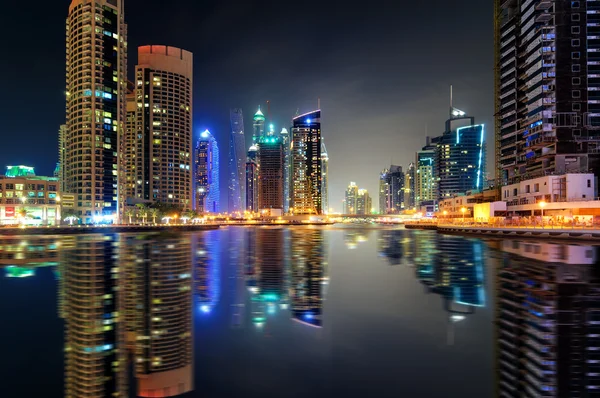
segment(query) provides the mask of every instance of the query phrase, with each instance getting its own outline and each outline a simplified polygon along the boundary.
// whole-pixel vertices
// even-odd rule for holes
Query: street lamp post
[[[446,217],[448,213],[445,209],[443,212],[444,220],[445,223],[446,221]]]
[[[546,202],[542,200],[542,201],[539,202],[539,205],[541,209],[541,213],[542,229],[544,225],[544,207],[546,206]]]

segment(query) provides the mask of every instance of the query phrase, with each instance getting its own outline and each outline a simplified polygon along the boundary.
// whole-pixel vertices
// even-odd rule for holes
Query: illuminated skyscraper
[[[358,187],[355,182],[351,182],[347,189],[345,193],[344,206],[343,213],[351,215],[357,213]]]
[[[390,190],[387,175],[389,173],[389,169],[385,168],[380,174],[379,181],[379,214],[386,214],[388,207],[388,199]]]
[[[57,173],[55,173],[54,177],[59,178],[60,193],[65,192],[66,175],[65,171],[66,149],[67,127],[66,125],[61,125],[59,129],[59,152],[57,169]]]
[[[416,153],[415,166],[415,202],[417,207],[418,207],[426,203],[435,203],[437,192],[435,160],[436,156],[435,146],[430,145],[430,138],[427,136],[427,144],[422,150]]]
[[[72,0],[69,9],[66,34],[66,130],[64,167],[66,192],[75,195],[75,207],[84,223],[91,223],[94,215],[118,218],[118,159],[120,136],[125,127],[125,104],[127,61],[127,28],[124,21],[123,0],[99,0],[92,2],[81,0]]]
[[[366,215],[371,214],[372,210],[372,200],[366,189],[359,189],[358,191],[356,203],[356,214],[361,215]]]
[[[389,169],[385,169],[380,176],[379,208],[380,214],[398,214],[405,209],[405,201],[404,174],[401,166],[391,165]]]
[[[464,194],[469,191],[482,189],[486,168],[486,161],[484,137],[485,136],[484,125],[475,125],[475,119],[464,115],[464,111],[452,110],[460,115],[452,115],[446,122],[446,129],[442,136],[435,138],[436,150],[435,164],[437,183],[437,189],[436,200],[443,200],[457,194]]]
[[[111,234],[106,235],[93,234],[89,235],[76,235],[73,247],[61,249],[61,261],[64,270],[65,360],[65,398],[89,397],[94,398],[117,397],[127,397],[126,354],[124,348],[124,333],[122,320],[119,316],[121,295],[119,283],[123,276],[117,263],[119,242],[117,235]]]
[[[124,302],[122,310],[128,345],[133,354],[135,374],[138,384],[137,395],[141,397],[169,397],[192,391],[193,387],[192,310],[192,262],[189,237],[162,236],[158,234],[149,235],[121,235],[120,254],[121,269],[125,274],[121,292]]]
[[[258,148],[256,145],[252,145],[249,149],[247,158],[246,167],[246,210],[252,212],[258,212],[258,204],[259,190],[258,183],[259,167],[257,153],[258,155]]]
[[[284,153],[284,211],[285,213],[289,212],[291,197],[291,189],[290,185],[291,173],[291,145],[289,132],[283,127],[280,134],[282,141]]]
[[[284,154],[283,145],[281,137],[276,136],[272,131],[268,134],[260,137],[258,147],[258,158],[259,164],[258,177],[258,185],[259,191],[258,195],[259,211],[267,211],[274,215],[283,211],[284,199],[284,191],[283,187],[284,177]]]
[[[229,158],[229,170],[230,174],[229,189],[229,204],[228,208],[229,212],[243,212],[245,208],[245,168],[246,158],[243,114],[241,109],[230,109],[230,120],[231,128],[230,135]]]
[[[265,117],[261,110],[259,106],[257,111],[254,116],[253,121],[253,128],[252,143],[257,144],[261,136],[265,135]]]
[[[328,183],[328,165],[329,159],[327,151],[325,145],[324,140],[322,140],[321,157],[321,176],[322,174],[321,183],[321,196],[322,194],[321,204],[324,214],[329,213],[329,206]]]
[[[127,200],[129,205],[141,202],[159,202],[189,209],[193,207],[192,94],[193,60],[192,53],[175,47],[156,45],[138,47],[138,63],[136,67],[136,76],[132,92],[128,95],[127,118],[127,129],[123,134],[121,178],[121,201],[124,205]]]
[[[415,199],[415,165],[412,161],[408,167],[408,169],[405,174],[405,181],[404,185],[405,197],[405,209],[411,209],[416,206]]]
[[[321,139],[321,125],[320,121],[321,111],[316,110],[305,114],[297,116],[293,119],[292,134],[291,157],[291,204],[294,214],[323,214],[322,198]]]
[[[196,164],[195,179],[196,185],[195,190],[196,200],[196,211],[204,213],[208,212],[213,213],[219,213],[219,200],[220,196],[219,181],[219,155],[217,142],[213,135],[207,130],[201,133],[196,148]]]

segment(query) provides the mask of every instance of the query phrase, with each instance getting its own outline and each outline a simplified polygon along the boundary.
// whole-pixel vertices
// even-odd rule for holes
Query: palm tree
[[[125,216],[129,218],[129,224],[132,224],[132,217],[136,216],[135,215],[135,210],[131,208],[127,208],[124,213]]]
[[[184,223],[187,223],[187,220],[192,220],[196,218],[197,216],[197,212],[193,210],[189,209],[183,212],[182,219],[184,219]]]
[[[156,224],[156,218],[159,217],[160,213],[160,210],[156,208],[153,208],[149,209],[149,211],[150,216],[153,218],[153,224]]]
[[[62,219],[65,221],[69,221],[70,225],[73,225],[73,222],[79,219],[77,212],[74,209],[70,208],[66,208],[62,213]]]
[[[142,219],[142,223],[145,224],[146,219],[148,215],[148,209],[146,205],[144,204],[137,204],[138,212],[139,215]]]

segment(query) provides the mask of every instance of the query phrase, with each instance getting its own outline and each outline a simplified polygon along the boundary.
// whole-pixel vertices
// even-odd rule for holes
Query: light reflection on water
[[[574,396],[595,387],[595,344],[600,333],[590,333],[600,321],[595,247],[569,244],[479,240],[404,229],[361,227],[297,227],[236,227],[191,234],[40,236],[0,238],[0,313],[11,327],[0,329],[0,340],[10,360],[0,359],[0,374],[6,375],[4,397],[30,396],[44,392],[46,397],[175,396],[327,396],[340,393],[370,396],[448,396],[482,397],[526,391],[533,396]]]

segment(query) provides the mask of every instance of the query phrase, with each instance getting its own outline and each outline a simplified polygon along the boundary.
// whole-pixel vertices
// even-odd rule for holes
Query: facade
[[[258,148],[256,145],[252,145],[248,151],[246,166],[246,210],[250,212],[258,212],[259,209],[258,204],[258,196],[259,192],[258,181],[259,172],[258,153]]]
[[[587,172],[599,173],[600,161],[600,81],[597,77],[600,72],[600,43],[596,38],[598,34],[598,5],[589,1],[523,1],[511,0],[496,3],[496,118],[496,153],[498,173],[503,185],[553,173],[557,174]]]
[[[474,117],[469,117],[463,116],[452,116],[446,122],[446,128],[444,133],[435,139],[436,147],[436,155],[435,162],[437,185],[437,201],[459,194],[463,194],[470,190],[483,190],[486,170],[486,158],[484,138],[485,134],[485,125],[475,125]]]
[[[324,215],[329,213],[329,205],[328,184],[328,180],[329,174],[328,170],[329,164],[329,159],[327,151],[325,145],[324,140],[322,140],[321,157],[321,176],[322,174],[321,183],[321,192],[322,196],[321,203]]]
[[[294,214],[322,214],[322,183],[321,150],[322,142],[321,138],[320,109],[298,116],[293,119],[292,134],[291,157],[291,204]]]
[[[54,177],[59,178],[59,188],[60,192],[66,192],[65,188],[66,176],[65,170],[66,150],[67,126],[63,124],[59,129],[59,137],[58,144],[59,142],[58,152],[59,150],[58,158],[58,162]]]
[[[175,47],[155,45],[138,47],[138,62],[135,80],[127,97],[127,111],[126,130],[122,136],[121,173],[121,202],[123,206],[139,203],[150,203],[159,202],[190,210],[193,206],[192,93],[193,61],[192,53]]]
[[[420,207],[424,203],[435,202],[437,194],[437,188],[435,160],[436,156],[435,147],[431,145],[428,136],[427,141],[427,145],[420,151],[416,153],[415,166],[415,201],[416,207]]]
[[[358,187],[355,182],[351,182],[347,189],[345,193],[344,205],[343,214],[353,215],[357,213]]]
[[[388,201],[389,193],[390,192],[389,187],[387,175],[390,171],[386,168],[380,173],[379,182],[379,214],[386,214],[387,210],[387,205]]]
[[[411,209],[415,208],[416,204],[415,199],[415,165],[412,161],[408,167],[408,169],[405,174],[405,183],[404,187],[405,197],[405,209]]]
[[[265,135],[265,117],[261,110],[259,105],[258,109],[253,118],[253,127],[252,144],[257,144],[261,136]]]
[[[361,215],[367,215],[371,214],[372,210],[372,200],[366,189],[359,189],[356,204],[356,214]]]
[[[68,11],[66,35],[66,130],[64,166],[65,192],[76,195],[75,206],[84,223],[92,222],[94,216],[107,216],[118,220],[118,157],[121,135],[125,128],[125,104],[127,61],[127,28],[124,21],[123,0],[99,0],[95,2],[72,0]]]
[[[291,187],[290,183],[291,175],[291,145],[290,136],[288,130],[282,127],[280,134],[282,141],[284,153],[284,213],[288,213],[290,208],[291,196]]]
[[[59,178],[36,176],[33,168],[25,166],[8,166],[5,175],[0,177],[0,224],[7,225],[23,224],[36,225],[59,225],[61,220],[61,210]]]
[[[398,214],[405,210],[405,177],[401,166],[391,165],[389,169],[385,169],[380,176],[379,209],[380,214]]]
[[[243,212],[245,208],[245,166],[246,160],[245,141],[243,117],[242,109],[236,108],[230,110],[230,135],[229,158],[229,170],[230,174],[229,187],[229,204],[228,208],[229,212]]]
[[[213,135],[207,130],[201,133],[196,148],[196,153],[195,157],[196,161],[195,180],[196,185],[195,190],[195,195],[196,211],[202,213],[219,213],[219,207],[220,194],[219,183],[219,155],[217,142]]]
[[[258,172],[258,207],[259,211],[271,212],[271,214],[282,213],[284,202],[284,190],[283,186],[284,176],[284,154],[283,145],[281,137],[270,134],[260,137],[258,147],[258,160],[260,166]]]

